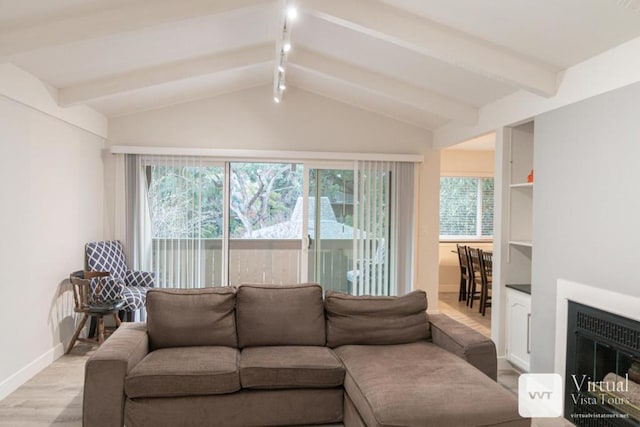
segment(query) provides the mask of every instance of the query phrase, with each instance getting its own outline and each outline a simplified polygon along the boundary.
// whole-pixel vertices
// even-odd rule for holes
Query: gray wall
[[[556,287],[557,278],[561,278],[634,296],[640,296],[640,152],[640,83],[630,86],[536,117],[534,165],[535,170],[532,285],[532,372],[553,372]]]

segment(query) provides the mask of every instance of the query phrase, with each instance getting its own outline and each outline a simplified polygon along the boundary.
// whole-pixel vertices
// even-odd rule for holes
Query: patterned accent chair
[[[108,271],[110,275],[103,285],[100,298],[111,300],[118,299],[124,300],[123,310],[127,315],[128,320],[132,320],[133,313],[145,306],[147,289],[154,288],[155,274],[151,272],[134,271],[127,269],[123,246],[120,241],[102,241],[88,243],[85,248],[88,270],[93,272],[100,271]]]

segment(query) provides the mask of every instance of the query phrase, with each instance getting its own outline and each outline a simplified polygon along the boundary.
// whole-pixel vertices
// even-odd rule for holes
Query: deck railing
[[[223,258],[222,239],[152,239],[152,269],[156,274],[157,287],[201,287],[222,286]],[[307,279],[301,277],[302,248],[300,240],[270,239],[229,239],[229,285],[245,283],[293,284]],[[352,241],[347,239],[322,240],[318,257],[309,252],[309,266],[310,278],[317,277],[325,289],[343,291],[347,290],[347,271],[352,270]]]

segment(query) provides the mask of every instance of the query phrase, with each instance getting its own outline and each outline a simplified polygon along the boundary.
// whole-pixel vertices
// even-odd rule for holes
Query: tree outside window
[[[491,238],[493,233],[494,178],[468,177],[441,177],[440,184],[440,239],[483,238]]]

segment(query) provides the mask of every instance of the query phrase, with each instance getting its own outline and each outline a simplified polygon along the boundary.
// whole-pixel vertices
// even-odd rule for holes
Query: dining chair
[[[474,299],[480,299],[480,292],[477,288],[482,286],[481,275],[481,250],[477,248],[467,247],[468,258],[469,274],[470,278],[467,290],[467,305],[471,308],[473,308],[473,303]]]
[[[458,244],[456,244],[457,251],[459,263],[460,273],[460,278],[459,297],[458,301],[465,301],[467,298],[467,290],[469,283],[470,277],[469,272],[468,261],[467,246]]]
[[[481,265],[481,276],[482,286],[480,300],[480,307],[479,311],[485,316],[487,307],[491,307],[492,274],[492,251],[481,251],[480,257]]]

